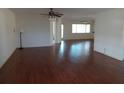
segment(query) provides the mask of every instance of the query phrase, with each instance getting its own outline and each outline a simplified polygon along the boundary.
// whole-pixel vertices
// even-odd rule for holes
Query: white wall
[[[18,34],[19,36],[19,31],[22,29],[24,31],[22,35],[23,35],[22,38],[22,46],[25,47],[34,47],[49,46],[50,44],[50,24],[49,20],[47,16],[42,16],[38,14],[16,14],[17,24],[17,28]],[[19,42],[19,37],[18,39],[18,44]],[[19,48],[19,43],[18,46]]]
[[[80,24],[79,20],[77,23],[77,21],[65,20],[63,21],[64,27],[64,40],[75,39],[93,39],[94,37],[93,33],[92,32],[94,31],[93,27],[94,28],[93,26],[95,25],[91,22],[90,21],[91,25],[91,33],[82,34],[83,33],[79,34],[81,33],[74,33],[76,34],[72,33],[72,24]]]
[[[15,21],[15,15],[12,13],[14,12],[12,12],[8,9],[0,9],[0,67],[5,63],[12,53],[13,53],[17,46],[16,41],[16,35],[15,28],[16,30]]]
[[[56,43],[60,43],[61,41],[61,18],[57,17],[59,18],[56,18],[56,41],[55,39]]]
[[[123,45],[123,61],[124,59],[124,18],[123,21],[123,41],[122,39],[123,43],[122,41]]]
[[[101,13],[96,16],[95,31],[95,35],[94,50],[117,59],[122,60],[124,59],[124,52],[123,41],[124,43],[123,38],[123,27],[124,23],[123,25],[124,14],[123,16],[124,12],[123,9],[115,9]]]

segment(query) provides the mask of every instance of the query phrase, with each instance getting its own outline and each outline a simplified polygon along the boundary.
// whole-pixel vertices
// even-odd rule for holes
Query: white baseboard
[[[3,66],[11,56],[15,51],[15,50],[18,48],[14,49],[10,55],[8,56],[4,62],[3,61],[1,65],[0,63],[0,70]]]

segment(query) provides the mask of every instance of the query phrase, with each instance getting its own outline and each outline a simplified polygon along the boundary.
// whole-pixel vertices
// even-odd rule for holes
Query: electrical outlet
[[[106,48],[104,48],[104,55],[106,52]]]

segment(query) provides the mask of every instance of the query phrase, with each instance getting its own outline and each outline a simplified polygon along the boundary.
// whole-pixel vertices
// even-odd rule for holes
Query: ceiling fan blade
[[[50,12],[49,10],[48,14],[41,14],[43,13],[39,14],[42,15],[53,16],[62,17],[60,16],[65,15],[58,12],[54,12],[52,7],[51,9],[50,7]]]
[[[48,14],[44,14],[40,13],[40,15],[50,15]]]
[[[57,15],[61,15],[61,16],[65,14],[59,14]]]
[[[53,12],[56,14],[60,15],[64,15],[64,14],[57,12]]]

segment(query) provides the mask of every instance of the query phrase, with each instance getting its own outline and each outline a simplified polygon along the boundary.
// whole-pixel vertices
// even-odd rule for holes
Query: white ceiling
[[[59,12],[64,14],[63,18],[65,19],[74,20],[78,20],[81,19],[79,20],[84,19],[93,19],[96,14],[104,11],[109,10],[109,8],[54,8],[54,11]],[[48,13],[49,12],[49,8],[15,8],[11,9],[13,12],[18,13],[33,13],[37,14],[44,13]]]

